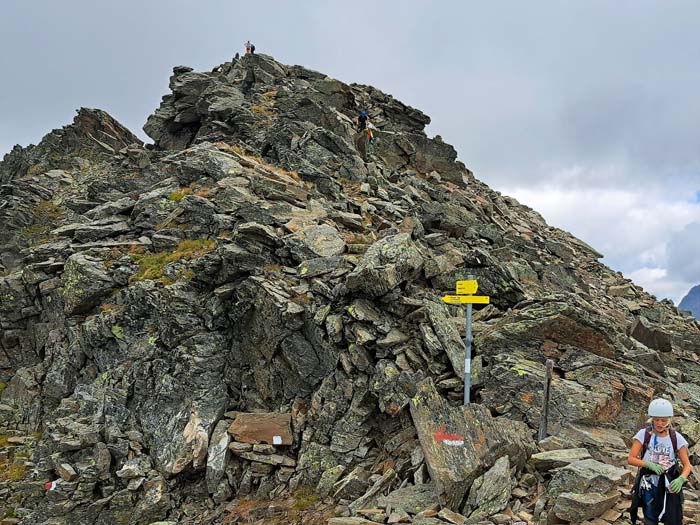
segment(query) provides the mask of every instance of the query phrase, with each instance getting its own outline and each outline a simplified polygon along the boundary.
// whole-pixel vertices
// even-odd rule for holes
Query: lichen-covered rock
[[[587,449],[583,448],[575,448],[571,449],[561,449],[541,452],[531,455],[530,462],[538,471],[546,471],[565,466],[580,460],[592,458]]]
[[[620,494],[616,491],[606,493],[592,492],[583,494],[575,493],[562,493],[557,496],[553,511],[558,518],[574,523],[579,523],[591,519],[599,517],[607,510],[613,507],[617,502]]]
[[[367,251],[355,270],[347,276],[346,285],[349,289],[372,297],[376,297],[384,295],[407,280],[415,277],[422,267],[424,259],[420,250],[407,234],[399,234],[392,237],[388,237],[372,245]]]
[[[461,510],[466,514],[467,508],[477,515],[482,513],[490,516],[504,510],[507,506],[510,499],[513,486],[510,469],[510,463],[507,456],[503,456],[497,460],[489,470],[475,480],[471,488],[464,509]]]
[[[516,468],[522,468],[535,447],[529,430],[521,423],[505,419],[494,419],[481,405],[469,405],[465,407],[450,407],[437,392],[431,380],[427,379],[419,384],[417,394],[411,401],[410,408],[431,476],[436,485],[436,491],[446,507],[461,509],[468,492],[475,480],[496,464],[498,459],[507,455]]]
[[[436,499],[435,488],[432,484],[424,484],[422,485],[412,485],[397,489],[384,496],[378,498],[377,502],[379,507],[389,507],[393,509],[401,509],[410,514],[417,514],[430,507],[435,504]]]
[[[69,315],[85,313],[100,303],[103,298],[116,287],[116,283],[104,269],[102,260],[82,254],[75,254],[68,258],[62,278],[62,294],[64,299],[66,312]]]
[[[619,486],[622,482],[630,477],[629,471],[591,459],[585,459],[573,463],[556,471],[548,487],[548,493],[555,496],[567,492],[572,492],[580,494],[591,492],[607,493]]]

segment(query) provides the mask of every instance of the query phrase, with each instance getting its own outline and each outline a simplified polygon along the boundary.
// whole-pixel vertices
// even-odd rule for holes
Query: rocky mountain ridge
[[[429,117],[370,86],[348,85],[299,66],[286,66],[263,54],[230,61],[207,73],[176,66],[165,98],[143,128],[155,142],[147,146],[102,110],[81,109],[72,124],[48,134],[39,145],[13,149],[0,164],[0,328],[0,429],[0,496],[7,523],[37,524],[266,523],[499,523],[601,520],[619,524],[630,472],[623,467],[629,438],[639,427],[648,401],[659,394],[674,400],[694,461],[700,460],[700,423],[694,415],[700,407],[700,324],[667,302],[660,302],[599,262],[601,254],[566,232],[548,226],[536,212],[486,187],[459,160],[453,147],[424,133]],[[472,399],[479,403],[462,408],[464,314],[439,299],[470,274],[493,303],[475,313]],[[535,443],[546,358],[555,360],[549,438]],[[364,108],[378,130],[371,144],[351,121]],[[686,508],[698,510],[692,490]]]

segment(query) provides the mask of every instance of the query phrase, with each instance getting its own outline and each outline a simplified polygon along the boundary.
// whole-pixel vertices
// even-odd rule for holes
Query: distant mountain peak
[[[690,290],[682,300],[679,305],[679,310],[690,311],[694,317],[700,319],[700,284],[690,289]]]

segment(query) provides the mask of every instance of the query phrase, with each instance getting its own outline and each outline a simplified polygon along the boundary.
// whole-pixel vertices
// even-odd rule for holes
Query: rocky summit
[[[303,67],[283,65],[266,55],[247,55],[204,73],[176,66],[168,93],[143,127],[154,143],[146,145],[102,110],[80,109],[73,123],[48,134],[38,145],[13,149],[0,165],[0,524],[46,525],[277,523],[303,524],[626,523],[632,472],[625,462],[631,437],[644,422],[646,405],[655,395],[672,399],[694,463],[700,462],[700,324],[667,301],[659,301],[599,261],[602,255],[567,232],[548,226],[539,214],[483,184],[458,160],[454,147],[424,132],[430,117],[371,86],[344,83]],[[492,304],[475,308],[471,404],[463,408],[464,308],[444,304],[440,298],[471,274]],[[547,438],[537,441],[547,359],[554,362]],[[685,487],[687,523],[697,523],[700,506],[695,479]],[[362,109],[376,128],[372,141],[352,123]]]

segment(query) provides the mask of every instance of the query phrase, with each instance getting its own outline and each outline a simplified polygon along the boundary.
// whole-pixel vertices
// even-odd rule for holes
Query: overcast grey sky
[[[679,300],[691,286],[700,282],[700,67],[700,3],[692,1],[471,2],[403,0],[359,3],[342,1],[250,2],[215,0],[122,0],[114,3],[91,0],[0,0],[0,156],[16,144],[37,143],[46,132],[70,122],[78,106],[101,107],[142,137],[141,126],[166,92],[173,65],[186,65],[205,71],[229,59],[249,37],[260,51],[288,64],[301,64],[347,82],[369,83],[432,116],[429,133],[443,135],[480,179],[540,211],[551,224],[567,229],[607,255],[604,261],[660,297]]]

